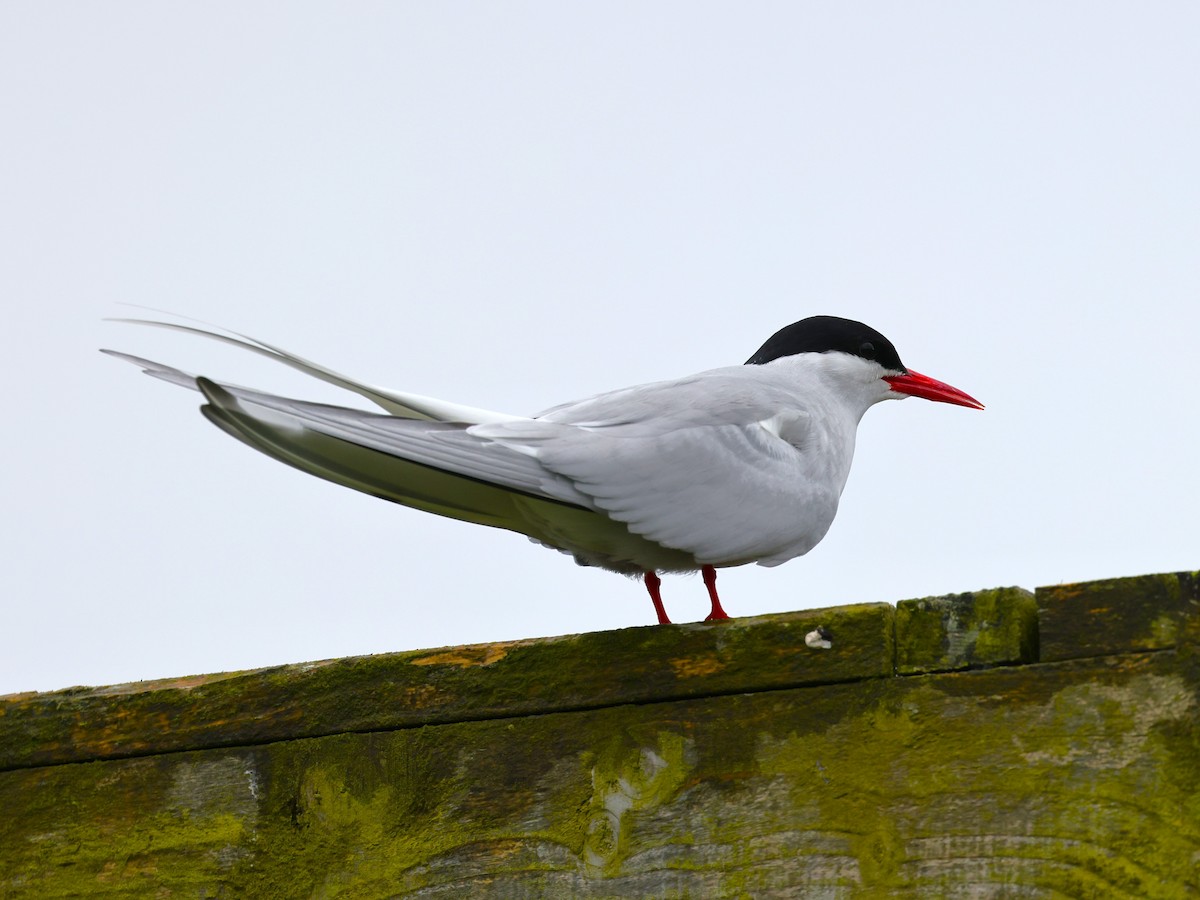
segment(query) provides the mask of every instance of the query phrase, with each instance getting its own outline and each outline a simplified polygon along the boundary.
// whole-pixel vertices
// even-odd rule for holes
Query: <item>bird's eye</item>
[[[868,341],[861,344],[859,348],[858,355],[866,359],[874,359],[876,353],[876,349],[873,343]]]

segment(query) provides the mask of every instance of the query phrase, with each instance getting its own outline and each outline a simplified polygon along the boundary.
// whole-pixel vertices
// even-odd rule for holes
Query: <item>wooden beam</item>
[[[9,768],[0,777],[0,896],[461,897],[928,897],[957,896],[1188,897],[1200,891],[1200,616],[1194,573],[1038,590],[1041,643],[1056,658],[1030,661],[1030,596],[1008,589],[885,605],[805,612],[708,626],[668,627],[376,657],[178,682],[5,698],[0,704],[0,732]],[[83,762],[37,764],[39,753]],[[1112,610],[1117,599],[1138,606],[1136,615]],[[804,638],[823,627],[832,647]]]

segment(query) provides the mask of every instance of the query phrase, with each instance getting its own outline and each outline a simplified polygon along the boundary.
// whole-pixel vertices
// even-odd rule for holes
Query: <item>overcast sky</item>
[[[612,388],[743,362],[776,328],[818,312],[861,319],[891,337],[907,365],[966,390],[989,405],[985,413],[909,399],[868,411],[838,519],[820,547],[782,567],[723,570],[723,603],[736,616],[1017,585],[1033,586],[1199,567],[1196,364],[1200,317],[1200,6],[1182,3],[239,3],[0,4],[0,287],[6,314],[0,693],[193,674],[379,652],[646,625],[654,614],[640,584],[575,564],[516,535],[418,513],[323,482],[271,461],[220,433],[198,414],[199,398],[96,352],[102,345],[294,396],[358,405],[354,398],[237,350],[192,338],[100,321],[142,303],[247,331],[370,382],[519,414]],[[702,618],[708,607],[699,578],[665,577],[664,600],[678,622]]]

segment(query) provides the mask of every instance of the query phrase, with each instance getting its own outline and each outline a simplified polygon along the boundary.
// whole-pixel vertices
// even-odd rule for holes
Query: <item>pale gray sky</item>
[[[344,402],[335,390],[217,344],[99,321],[132,303],[166,308],[254,334],[368,381],[520,414],[603,390],[742,361],[778,327],[816,312],[859,318],[890,336],[909,366],[958,386],[989,404],[985,413],[910,400],[869,411],[838,520],[817,550],[780,568],[724,570],[722,597],[733,615],[1198,567],[1196,357],[1200,318],[1200,54],[1200,6],[1180,3],[603,3],[6,3],[0,6],[0,293],[8,310],[5,444],[0,693],[190,674],[368,653],[650,624],[654,614],[641,586],[534,546],[521,537],[409,511],[305,476],[226,438],[197,414],[198,398],[96,353],[102,345],[295,396]],[[677,621],[697,620],[708,610],[699,578],[667,577],[663,595]]]

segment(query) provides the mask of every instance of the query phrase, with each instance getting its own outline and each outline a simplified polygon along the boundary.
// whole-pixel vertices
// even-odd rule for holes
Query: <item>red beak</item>
[[[889,383],[892,389],[897,392],[939,402],[943,402],[983,410],[984,405],[962,391],[949,385],[914,371],[910,370],[906,374],[894,376],[884,376],[883,380]]]

